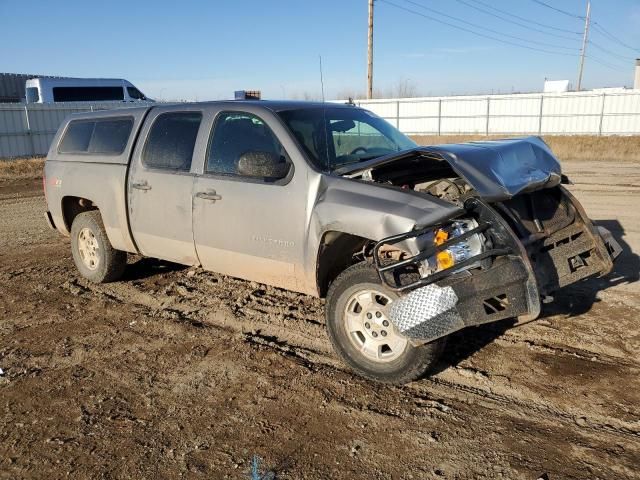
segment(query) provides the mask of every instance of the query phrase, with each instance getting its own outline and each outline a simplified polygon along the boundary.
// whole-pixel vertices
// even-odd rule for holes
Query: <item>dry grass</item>
[[[26,158],[10,160],[0,160],[0,179],[32,178],[42,177],[45,158],[40,158]]]
[[[557,136],[543,136],[544,140],[561,160],[570,160],[595,161],[600,160],[632,162],[640,162],[640,136],[605,136],[601,137],[592,135],[574,136]],[[441,136],[412,136],[413,140],[422,145],[453,143],[502,138],[497,136],[467,135],[445,135]]]

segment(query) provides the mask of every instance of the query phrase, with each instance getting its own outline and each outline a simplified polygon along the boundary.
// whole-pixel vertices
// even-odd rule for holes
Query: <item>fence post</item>
[[[29,115],[28,108],[27,104],[24,105],[24,110],[27,130],[26,131],[26,135],[28,136],[30,145],[31,147],[31,151],[27,154],[32,156],[36,154],[35,147],[34,139],[33,137],[31,128]]]
[[[602,136],[603,120],[605,109],[605,107],[606,93],[603,92],[602,97],[602,101],[600,117],[599,126],[599,130],[598,132],[599,136]]]
[[[400,113],[400,101],[396,101],[396,128],[399,129]]]
[[[438,121],[437,132],[438,136],[441,136],[441,128],[442,108],[442,98],[438,99]]]
[[[487,137],[489,134],[489,129],[490,109],[490,97],[487,97],[487,101],[486,118],[486,125],[485,129],[486,135]]]
[[[542,94],[541,93],[540,100],[539,116],[538,127],[538,134],[540,137],[542,133],[542,129],[543,109],[544,95]]]

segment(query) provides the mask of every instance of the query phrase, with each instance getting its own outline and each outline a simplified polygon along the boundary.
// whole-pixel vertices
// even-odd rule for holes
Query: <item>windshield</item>
[[[416,147],[415,143],[396,129],[383,119],[368,111],[358,108],[330,107],[322,108],[315,108],[288,110],[279,112],[280,116],[318,168],[324,171],[330,171],[340,166],[355,163],[396,152]]]
[[[127,91],[129,96],[131,99],[142,100],[146,100],[146,98],[143,93],[138,90],[137,88],[133,87],[127,87]]]

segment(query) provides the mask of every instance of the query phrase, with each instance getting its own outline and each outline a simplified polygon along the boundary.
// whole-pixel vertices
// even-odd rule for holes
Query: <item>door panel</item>
[[[216,178],[201,177],[196,180],[193,209],[194,221],[194,237],[198,255],[203,267],[221,273],[296,290],[296,259],[300,257],[300,238],[303,222],[294,222],[296,208],[291,208],[292,199],[286,186],[260,185]],[[214,201],[197,197],[197,192],[213,192],[221,199]]]
[[[194,176],[154,171],[138,171],[136,175],[132,175],[129,190],[129,214],[134,239],[141,253],[145,256],[169,260],[188,265],[198,264],[195,252],[191,227],[191,202]],[[134,185],[138,183],[145,185],[149,190],[136,189]]]
[[[130,221],[133,237],[141,253],[146,256],[165,259],[188,265],[199,264],[195,250],[192,228],[192,205],[194,181],[195,177],[191,172],[197,137],[203,114],[197,110],[182,109],[178,111],[174,108],[153,109],[140,138],[146,140],[145,145],[139,145],[133,157],[128,186],[128,205]]]
[[[204,174],[195,179],[193,207],[194,237],[198,256],[204,268],[225,274],[294,290],[304,289],[299,279],[302,274],[303,242],[305,227],[305,210],[304,177],[294,175],[290,164],[289,175],[282,179],[248,177],[237,174],[237,166],[241,157],[248,152],[267,152],[274,158],[279,158],[284,162],[289,162],[286,152],[267,124],[256,115],[224,112],[218,116],[212,134],[211,146],[204,163]]]

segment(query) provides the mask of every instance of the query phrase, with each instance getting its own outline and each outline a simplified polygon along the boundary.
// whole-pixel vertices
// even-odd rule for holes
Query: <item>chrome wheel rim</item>
[[[82,228],[78,234],[78,248],[79,254],[84,265],[90,270],[96,270],[99,265],[99,244],[92,230],[88,228]]]
[[[408,342],[407,338],[398,332],[388,318],[386,311],[388,306],[393,301],[390,297],[381,291],[374,289],[365,289],[352,294],[347,301],[343,317],[345,329],[351,342],[356,349],[368,359],[376,362],[385,363],[395,360],[404,352]]]

